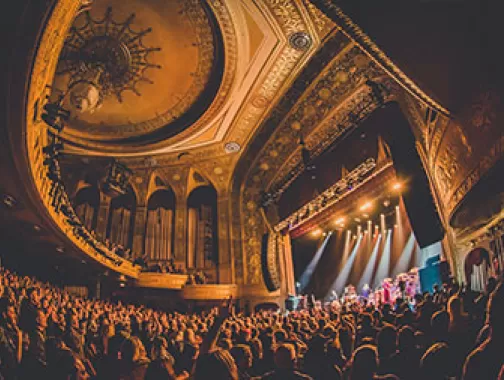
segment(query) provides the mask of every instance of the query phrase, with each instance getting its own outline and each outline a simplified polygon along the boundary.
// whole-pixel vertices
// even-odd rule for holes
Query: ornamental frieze
[[[504,119],[500,107],[500,98],[496,93],[489,91],[481,91],[479,95],[474,98],[473,104],[466,107],[456,120],[446,120],[440,123],[433,133],[430,156],[431,154],[435,168],[435,177],[445,209],[446,215],[452,215],[457,206],[491,167],[502,155],[502,129],[498,121]]]
[[[241,205],[241,225],[246,227],[242,227],[244,263],[247,283],[254,284],[260,284],[262,280],[259,271],[255,267],[255,263],[260,260],[260,243],[263,235],[266,231],[264,216],[260,210],[246,205],[258,204],[260,193],[259,188],[267,188],[269,183],[290,166],[299,164],[299,158],[292,158],[287,161],[285,155],[296,151],[297,145],[297,132],[302,129],[307,138],[307,142],[320,147],[319,152],[339,135],[336,131],[320,132],[314,137],[310,135],[330,114],[336,105],[347,104],[342,113],[338,111],[340,119],[363,103],[356,96],[354,102],[345,103],[344,99],[352,93],[352,89],[359,88],[364,83],[366,78],[378,76],[379,72],[369,60],[355,47],[350,47],[341,55],[337,56],[314,82],[310,84],[309,88],[272,135],[252,164],[246,180]],[[254,226],[246,225],[246,221],[252,219],[256,221]],[[323,125],[334,125],[338,128],[337,124],[333,120]],[[279,139],[280,135],[286,139]],[[319,146],[321,140],[323,145]]]

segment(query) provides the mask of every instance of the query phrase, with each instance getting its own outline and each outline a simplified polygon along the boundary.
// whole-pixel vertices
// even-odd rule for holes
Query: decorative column
[[[135,214],[133,233],[133,237],[132,252],[135,257],[139,257],[143,255],[144,251],[144,240],[146,228],[147,214],[147,205],[143,204],[137,204]]]
[[[281,252],[283,257],[284,267],[284,271],[285,277],[284,277],[287,295],[296,295],[295,281],[293,261],[292,254],[292,250],[291,239],[289,233],[284,234],[286,235],[280,235],[280,243],[282,246]]]
[[[106,239],[106,235],[111,203],[111,197],[101,192],[100,193],[100,202],[98,211],[98,215],[96,227],[96,233],[100,240],[104,241]]]
[[[233,283],[233,262],[230,247],[230,234],[229,225],[231,222],[231,218],[229,210],[229,200],[228,196],[219,193],[217,197],[217,242],[216,242],[218,250],[218,283]]]

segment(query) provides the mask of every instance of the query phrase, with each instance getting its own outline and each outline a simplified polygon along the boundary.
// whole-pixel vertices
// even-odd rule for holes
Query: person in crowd
[[[47,364],[46,361],[46,338],[47,318],[42,310],[38,310],[35,320],[35,328],[28,333],[29,341],[28,349],[24,357],[23,362],[24,377],[27,378],[44,377]]]
[[[322,306],[319,302],[286,314],[276,310],[263,310],[255,312],[235,312],[231,298],[218,307],[191,313],[165,312],[143,306],[73,296],[59,288],[26,276],[21,276],[0,267],[0,380],[41,378],[56,379],[140,380],[147,379],[266,379],[390,379],[399,378],[408,380],[457,378],[466,379],[496,379],[503,376],[504,358],[502,347],[504,336],[504,290],[500,280],[489,281],[489,292],[480,295],[449,281],[436,297],[426,294],[414,296],[415,304],[412,308],[399,298],[392,303],[371,303],[359,296]],[[482,300],[487,300],[487,306],[482,308]]]
[[[239,380],[247,380],[251,378],[251,371],[253,364],[253,357],[252,352],[249,346],[245,344],[238,344],[231,348],[230,352],[237,366],[239,378]]]
[[[18,379],[19,364],[21,363],[23,351],[23,335],[17,324],[17,318],[16,305],[11,299],[2,297],[0,300],[0,378],[11,379]]]
[[[502,349],[504,338],[504,325],[502,322],[504,319],[504,286],[502,281],[491,294],[488,300],[487,313],[487,321],[489,328],[489,333],[488,338],[473,351],[471,353],[465,362],[463,370],[463,380],[484,379],[490,379],[497,378],[501,369],[504,364],[504,351]]]
[[[311,377],[298,371],[296,367],[297,361],[297,357],[294,345],[288,343],[278,345],[275,351],[274,358],[276,369],[268,373],[261,377],[262,380],[277,380],[308,379],[312,379]]]

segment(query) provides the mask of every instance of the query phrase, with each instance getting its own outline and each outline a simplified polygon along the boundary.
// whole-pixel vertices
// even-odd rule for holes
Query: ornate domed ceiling
[[[236,161],[262,121],[289,87],[302,68],[330,35],[336,33],[335,25],[307,0],[282,2],[271,0],[259,2],[184,0],[96,0],[74,20],[59,58],[58,69],[50,92],[53,103],[65,94],[63,106],[71,112],[61,136],[65,145],[65,153],[72,155],[111,156],[134,160],[155,156],[160,166],[178,163],[180,155],[192,162],[230,156]]]
[[[172,137],[187,128],[204,113],[212,102],[221,83],[223,68],[223,43],[215,17],[205,2],[197,0],[98,0],[76,18],[61,53],[53,88],[63,91],[70,89],[64,104],[72,113],[65,130],[68,139],[83,144],[87,141],[108,144],[129,143],[142,144]]]

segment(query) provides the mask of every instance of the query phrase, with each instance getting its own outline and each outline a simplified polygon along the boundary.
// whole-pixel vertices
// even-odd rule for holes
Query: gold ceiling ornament
[[[303,31],[299,31],[301,32],[296,32],[290,35],[289,38],[289,42],[291,46],[292,47],[297,50],[304,51],[308,50],[312,45],[312,40],[311,36],[307,33]]]
[[[227,142],[224,147],[225,152],[229,154],[238,152],[242,149],[241,148],[240,144],[234,141],[230,141],[232,142]]]
[[[108,7],[102,20],[91,17],[90,11],[86,11],[77,18],[84,23],[79,27],[78,21],[71,27],[62,52],[56,75],[69,75],[69,82],[70,104],[77,112],[92,112],[99,108],[105,97],[114,96],[119,102],[123,102],[123,92],[131,91],[137,95],[141,95],[137,87],[139,82],[153,83],[146,75],[148,69],[161,69],[160,65],[152,63],[149,59],[152,53],[160,51],[161,47],[147,47],[144,41],[144,37],[153,31],[151,27],[137,32],[131,26],[135,18],[135,13],[131,14],[125,21],[121,22],[114,20],[111,7]]]

